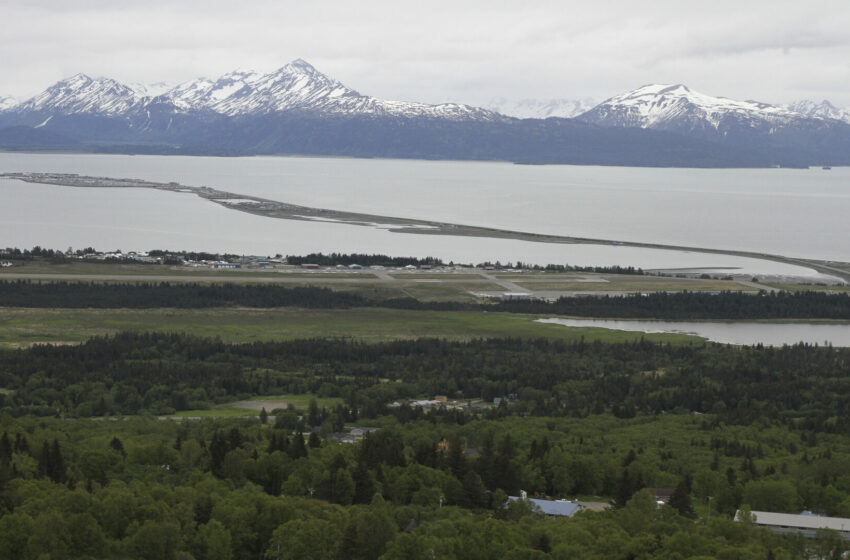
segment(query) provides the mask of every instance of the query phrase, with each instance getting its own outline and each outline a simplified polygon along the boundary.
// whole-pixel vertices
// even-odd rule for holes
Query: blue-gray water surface
[[[850,323],[804,323],[800,322],[784,323],[754,322],[730,322],[618,320],[577,319],[551,318],[538,320],[537,322],[562,325],[566,327],[593,327],[634,332],[692,334],[716,342],[740,345],[753,345],[780,346],[801,343],[850,347]]]
[[[279,157],[223,158],[207,157],[0,153],[0,171],[60,172],[178,182],[195,186],[205,185],[302,205],[551,234],[766,252],[785,255],[850,261],[850,242],[845,221],[850,212],[850,168],[837,168],[830,171],[774,169],[732,170],[665,169],[565,166],[517,166],[508,163]],[[583,245],[556,245],[503,240],[400,234],[365,227],[274,220],[228,210],[192,196],[144,190],[85,189],[2,181],[0,185],[0,245],[65,247],[93,246],[106,249],[179,248],[257,254],[347,251],[436,256],[463,262],[514,261],[584,265],[632,265],[647,268],[692,268],[737,267],[743,271],[764,274],[801,274],[799,267],[708,254]]]

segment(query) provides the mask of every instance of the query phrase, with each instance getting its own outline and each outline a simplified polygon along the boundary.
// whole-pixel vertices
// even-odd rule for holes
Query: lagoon
[[[548,318],[536,322],[562,325],[566,327],[591,327],[634,332],[690,334],[715,342],[739,345],[753,345],[780,346],[801,343],[850,347],[850,323],[759,322],[731,321],[727,322],[695,321],[690,322],[680,321],[612,320]]]

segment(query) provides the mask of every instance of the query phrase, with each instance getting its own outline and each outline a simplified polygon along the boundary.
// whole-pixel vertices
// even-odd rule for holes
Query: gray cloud
[[[523,4],[498,0],[417,2],[382,0],[363,2],[328,0],[320,2],[246,0],[235,5],[232,1],[116,0],[0,0],[0,21],[4,22],[0,43],[0,94],[32,95],[59,79],[77,72],[109,76],[126,82],[182,81],[199,76],[216,76],[238,67],[271,70],[299,56],[363,93],[397,99],[483,103],[493,97],[605,97],[651,82],[680,82],[710,94],[783,103],[801,97],[827,98],[850,107],[850,5],[844,0],[787,1],[729,0],[695,3],[668,0],[538,1]]]

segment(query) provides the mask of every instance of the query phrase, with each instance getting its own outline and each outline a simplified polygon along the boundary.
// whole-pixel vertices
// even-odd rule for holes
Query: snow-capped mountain
[[[114,80],[106,78],[92,78],[84,74],[78,74],[54,84],[40,94],[14,107],[15,113],[70,114],[87,114],[107,116],[123,115],[141,107],[145,101],[145,97],[133,89]]]
[[[149,84],[135,83],[136,82],[127,84],[130,88],[136,92],[139,97],[157,97],[169,91],[175,87],[175,83],[165,82],[157,82]]]
[[[102,152],[225,155],[290,154],[404,158],[498,160],[528,163],[567,163],[597,165],[644,165],[712,167],[850,165],[850,125],[833,119],[813,118],[785,108],[749,101],[743,102],[703,95],[682,86],[654,85],[614,97],[575,118],[517,119],[492,110],[451,103],[437,105],[384,100],[362,94],[325,75],[301,59],[268,73],[238,70],[214,79],[197,79],[174,86],[125,84],[106,78],[93,78],[80,74],[58,82],[40,94],[0,112],[0,149],[55,149],[59,147]],[[563,100],[536,102],[526,100],[509,108],[506,100],[498,110],[520,116],[568,115],[579,109],[580,103]]]
[[[835,106],[826,99],[819,103],[809,100],[803,100],[788,104],[787,109],[806,115],[810,117],[839,120],[850,124],[850,108],[840,108]]]
[[[837,120],[811,116],[783,107],[755,101],[741,101],[707,95],[694,91],[683,85],[666,85],[654,84],[610,98],[591,110],[577,117],[581,121],[605,127],[650,129],[674,133],[684,137],[703,140],[741,149],[750,149],[767,154],[779,161],[794,161],[793,165],[829,165],[837,161],[850,161],[850,125]]]
[[[721,97],[715,97],[696,92],[681,84],[673,85],[653,84],[610,98],[579,117],[583,121],[605,126],[634,127],[685,132],[701,132],[725,135],[733,128],[743,127],[784,126],[808,117],[790,109],[754,101],[739,101]]]
[[[4,96],[0,95],[0,112],[8,110],[12,108],[18,104],[18,100],[10,96]]]
[[[499,115],[478,108],[457,104],[428,105],[422,103],[384,100],[364,95],[325,75],[303,60],[298,59],[268,74],[239,70],[223,75],[215,81],[201,78],[182,84],[160,96],[161,100],[167,100],[183,111],[198,110],[209,110],[219,114],[231,116],[293,111],[303,111],[328,114],[367,115],[407,117],[423,117],[456,120],[498,120]]]
[[[81,114],[117,116],[138,113],[148,114],[151,104],[161,109],[170,107],[175,113],[185,114],[198,112],[213,113],[230,117],[295,111],[325,114],[363,115],[460,120],[500,120],[502,116],[490,111],[459,104],[430,105],[421,103],[383,100],[364,95],[321,73],[308,63],[299,59],[267,74],[241,70],[230,72],[214,80],[200,78],[169,88],[161,84],[128,86],[106,78],[92,79],[82,73],[59,82],[37,96],[15,107],[18,113],[37,112],[43,115],[50,113],[65,115]]]
[[[530,118],[543,119],[551,117],[572,118],[586,112],[595,106],[596,102],[588,98],[584,99],[569,99],[565,98],[547,99],[536,99],[532,98],[518,99],[511,99],[503,97],[498,97],[485,104],[483,108],[505,115],[522,119]]]

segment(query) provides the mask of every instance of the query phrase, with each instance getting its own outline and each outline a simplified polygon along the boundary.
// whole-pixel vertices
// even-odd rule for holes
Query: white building
[[[757,525],[771,529],[776,534],[789,534],[798,533],[809,538],[814,538],[818,529],[829,529],[837,531],[845,540],[850,540],[850,519],[843,518],[819,516],[806,512],[799,514],[793,514],[758,511],[750,511]],[[736,521],[741,521],[741,511],[737,510],[735,518]]]

